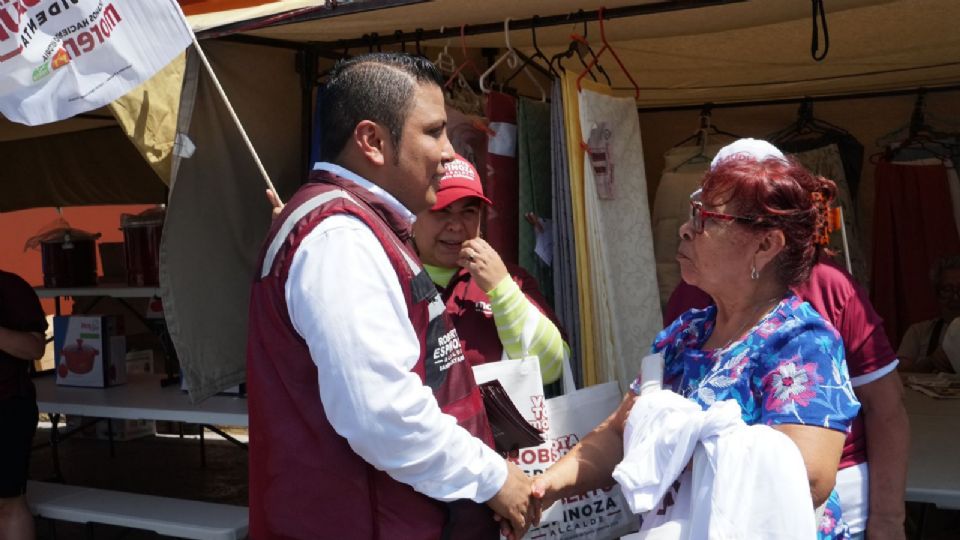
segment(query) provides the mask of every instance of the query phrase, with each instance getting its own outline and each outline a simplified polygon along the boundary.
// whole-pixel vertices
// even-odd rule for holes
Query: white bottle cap
[[[640,395],[642,396],[662,389],[664,362],[661,352],[645,356],[641,361],[640,380]]]

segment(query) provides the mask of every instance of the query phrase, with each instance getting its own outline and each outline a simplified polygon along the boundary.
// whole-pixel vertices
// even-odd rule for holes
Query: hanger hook
[[[424,31],[422,27],[415,29],[415,48],[417,56],[423,56],[421,48],[421,41],[422,35]]]
[[[513,50],[510,40],[510,30],[509,25],[511,18],[507,17],[504,22],[504,30],[506,46],[508,51],[512,52]]]
[[[533,15],[531,22],[532,43],[535,51],[539,52],[539,47],[538,47],[536,31],[538,19],[539,19],[539,15]]]

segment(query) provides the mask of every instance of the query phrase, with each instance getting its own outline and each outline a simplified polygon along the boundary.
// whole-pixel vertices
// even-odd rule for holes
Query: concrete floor
[[[72,437],[62,442],[59,451],[62,472],[66,483],[97,488],[247,506],[247,451],[208,432],[205,439],[206,467],[202,466],[200,440],[194,437],[154,436],[115,443],[115,456],[111,458],[108,441],[91,438]],[[87,530],[83,525],[42,519],[37,521],[37,539],[42,540],[51,539],[66,540],[87,538]],[[34,450],[31,460],[30,479],[52,481],[54,477],[52,453],[48,447]],[[94,538],[101,540],[125,539],[132,540],[168,538],[149,532],[128,530],[97,524],[94,528]],[[49,442],[49,430],[40,428],[35,439],[36,445]]]

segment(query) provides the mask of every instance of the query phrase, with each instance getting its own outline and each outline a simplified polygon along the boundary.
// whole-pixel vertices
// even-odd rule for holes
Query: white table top
[[[145,298],[160,297],[160,287],[136,287],[119,285],[105,286],[104,285],[88,287],[55,288],[33,287],[39,298],[71,297],[97,297],[101,296],[119,298]]]
[[[906,500],[932,503],[942,508],[960,509],[960,460],[957,456],[957,450],[960,445],[960,399],[936,399],[909,388],[904,389],[904,401],[910,421],[911,443],[909,458],[906,495]]]
[[[245,398],[229,396],[213,396],[197,404],[191,403],[186,392],[181,391],[178,385],[160,387],[160,377],[153,375],[131,375],[127,384],[105,388],[68,387],[55,385],[55,377],[46,376],[33,379],[37,390],[38,409],[42,412],[125,419],[159,420],[230,426],[248,427],[247,402]]]

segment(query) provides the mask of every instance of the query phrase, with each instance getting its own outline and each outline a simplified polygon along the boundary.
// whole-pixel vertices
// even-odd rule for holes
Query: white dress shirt
[[[319,394],[330,424],[366,462],[425,495],[443,501],[462,499],[484,502],[493,497],[507,480],[507,466],[503,458],[456,423],[455,417],[442,413],[431,391],[412,370],[422,349],[410,320],[399,280],[386,254],[371,229],[354,216],[340,215],[325,219],[303,239],[293,258],[284,291],[291,322],[307,344],[318,371]],[[412,220],[413,215],[394,198],[375,185],[338,166],[321,162],[314,169],[328,170],[375,193]]]

